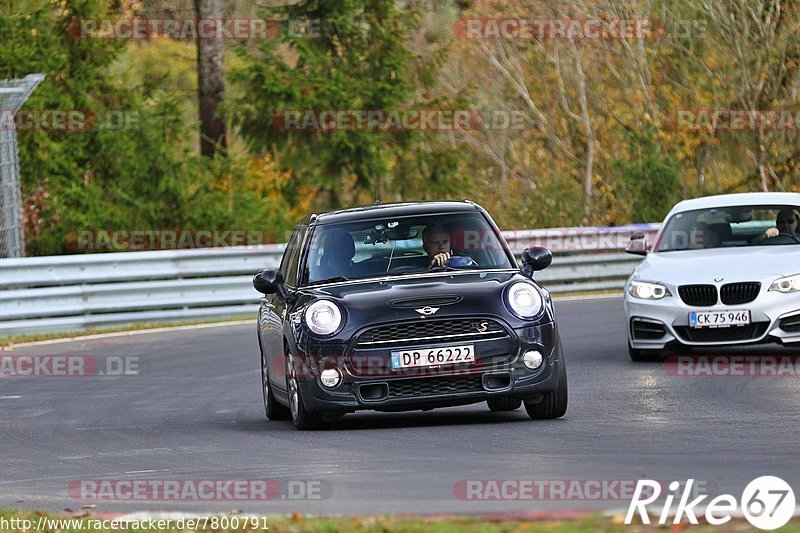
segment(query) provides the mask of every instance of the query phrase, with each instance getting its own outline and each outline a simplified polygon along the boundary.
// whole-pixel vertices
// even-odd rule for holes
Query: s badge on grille
[[[439,310],[439,308],[429,307],[431,306],[426,306],[424,307],[419,309],[415,309],[416,312],[420,313],[421,317],[422,318],[426,318],[424,317],[429,316],[435,313]]]
[[[485,322],[480,322],[477,326],[477,331],[481,333],[487,331],[488,327],[488,322],[483,321]]]

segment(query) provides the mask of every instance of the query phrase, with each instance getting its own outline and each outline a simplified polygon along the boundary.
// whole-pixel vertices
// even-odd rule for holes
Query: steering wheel
[[[467,267],[472,267],[479,266],[477,262],[472,258],[468,256],[453,256],[445,262],[445,266],[458,267],[456,268]]]
[[[794,243],[796,244],[800,244],[800,238],[795,234],[791,233],[781,232],[775,237],[770,238],[765,240],[762,244],[790,244]]]

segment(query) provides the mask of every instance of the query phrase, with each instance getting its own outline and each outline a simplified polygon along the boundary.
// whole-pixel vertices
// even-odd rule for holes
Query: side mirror
[[[552,261],[552,254],[548,248],[537,246],[526,248],[522,253],[521,259],[522,257],[523,272],[530,277],[532,276],[533,272],[543,270],[549,266]]]
[[[647,255],[648,241],[646,233],[637,232],[632,234],[629,242],[626,247],[625,251],[631,254],[645,256]]]
[[[264,294],[273,294],[279,291],[284,281],[283,276],[279,270],[273,269],[266,269],[256,274],[253,279],[253,285],[256,290]]]

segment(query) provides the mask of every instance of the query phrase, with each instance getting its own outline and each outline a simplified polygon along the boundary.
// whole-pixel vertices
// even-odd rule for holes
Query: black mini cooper
[[[568,399],[565,361],[549,293],[533,280],[533,272],[547,267],[553,258],[546,248],[534,247],[523,251],[521,270],[492,218],[479,206],[469,201],[382,204],[311,215],[296,225],[278,270],[263,270],[253,278],[254,287],[266,296],[261,300],[258,325],[264,401],[269,420],[291,419],[299,429],[319,428],[355,410],[399,411],[422,410],[486,401],[491,411],[509,411],[524,406],[531,419],[550,419],[564,416]]]

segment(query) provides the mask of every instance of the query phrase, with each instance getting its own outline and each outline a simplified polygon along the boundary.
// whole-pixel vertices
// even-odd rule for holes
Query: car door
[[[277,294],[273,294],[263,297],[259,319],[266,363],[268,364],[270,381],[273,386],[283,391],[287,389],[286,385],[284,343],[284,322],[287,316],[289,303]],[[281,261],[280,270],[284,278],[287,293],[292,294],[296,291],[298,266],[302,248],[303,239],[306,229],[305,224],[298,224],[293,232]]]

